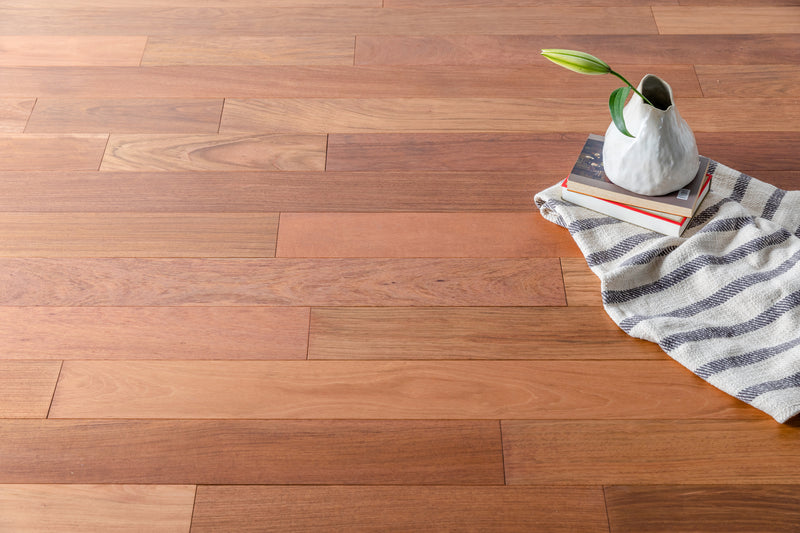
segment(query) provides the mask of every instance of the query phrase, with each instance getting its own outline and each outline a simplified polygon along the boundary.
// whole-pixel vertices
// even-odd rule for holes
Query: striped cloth
[[[603,304],[608,315],[629,335],[658,343],[666,353],[712,385],[784,422],[800,411],[800,191],[784,191],[713,161],[708,171],[713,174],[711,190],[681,238],[665,236],[562,201],[559,183],[535,195],[535,203],[545,218],[568,229],[582,251],[590,268],[600,278]]]

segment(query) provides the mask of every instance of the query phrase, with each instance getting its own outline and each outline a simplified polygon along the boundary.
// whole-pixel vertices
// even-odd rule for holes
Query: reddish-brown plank
[[[12,361],[0,360],[0,418],[46,418],[61,366],[61,361]]]
[[[73,213],[0,213],[0,256],[5,257],[274,257],[278,225],[277,213]]]
[[[569,306],[602,306],[602,300],[600,291],[601,287],[599,279],[589,268],[584,258],[567,258],[561,258],[561,266],[567,301]]]
[[[652,9],[660,34],[776,34],[785,33],[796,34],[800,23],[800,6],[795,5],[786,7],[758,6],[752,5],[742,6],[653,6]]]
[[[411,306],[502,306],[565,305],[564,293],[558,259],[513,258],[501,259],[223,259],[100,259],[0,258],[0,285],[6,288],[0,295],[0,305],[85,306],[163,306],[184,305],[361,306],[380,305]]]
[[[779,533],[794,530],[800,521],[800,485],[703,485],[677,486],[671,485],[641,486],[606,486],[604,491],[611,531],[623,533],[692,531],[710,533],[719,531],[722,525],[727,532],[750,532]]]
[[[762,180],[775,186],[789,190],[795,190],[800,189],[800,171],[759,171],[757,177]]]
[[[109,135],[91,134],[5,134],[0,136],[0,152],[3,156],[0,160],[0,170],[61,170],[98,170]]]
[[[441,7],[470,9],[480,7],[491,8],[532,7],[536,6],[547,8],[558,6],[574,6],[585,7],[589,6],[604,7],[611,5],[610,0],[561,0],[557,2],[550,0],[437,0],[436,5]],[[424,0],[384,0],[384,7],[423,8],[430,4]],[[634,0],[615,0],[612,5],[623,7],[640,6],[641,2]],[[648,0],[649,5],[677,5],[680,0]]]
[[[586,484],[741,484],[784,483],[797,484],[800,479],[800,457],[797,453],[800,431],[798,425],[781,425],[762,413],[759,420],[717,420],[561,421],[508,421],[502,423],[507,483],[512,485],[525,484],[565,485]]]
[[[191,523],[196,487],[192,485],[74,485],[66,484],[41,485],[20,484],[16,485],[0,485],[0,530],[19,532],[44,531],[57,533],[114,531],[135,533],[144,530],[156,533],[188,531]]]
[[[570,234],[556,230],[556,226],[546,220],[537,212],[509,213],[282,213],[276,257],[555,257],[564,256],[583,257]]]
[[[498,421],[330,421],[186,420],[135,420],[113,421],[83,420],[9,420],[0,425],[0,483],[93,483],[204,484],[401,484],[502,485],[504,481],[500,431]]]
[[[0,307],[0,351],[6,359],[96,359],[302,359],[306,358],[309,315],[308,308],[230,307],[159,308],[155,307],[60,307],[54,308],[32,307]]]
[[[565,177],[571,167],[569,161],[575,160],[586,138],[586,133],[569,133],[565,134],[549,133],[444,133],[434,134],[412,133],[386,133],[382,134],[329,134],[326,170],[332,171],[480,171],[496,173],[504,171],[523,171],[535,173],[546,171],[561,171]]]
[[[792,98],[797,99],[800,95],[800,74],[795,64],[741,65],[696,65],[696,71],[705,97],[734,97],[747,99],[755,95],[761,98],[765,97],[780,98]],[[798,24],[800,24],[800,11],[798,11]],[[800,43],[800,37],[795,37],[796,42]],[[770,63],[776,61],[770,57]]]
[[[355,59],[357,65],[496,65],[543,65],[546,60],[539,55],[542,48],[562,48],[588,51],[626,73],[633,68],[625,64],[646,65],[660,73],[671,73],[674,64],[730,65],[761,64],[768,55],[771,63],[796,64],[800,58],[796,36],[792,34],[716,35],[582,35],[578,34],[556,35],[357,35]]]
[[[35,98],[4,98],[0,100],[0,133],[23,133],[27,121],[30,115],[36,100]]]
[[[204,135],[156,134],[111,134],[100,170],[105,171],[166,171],[183,170],[202,171],[259,170],[314,171],[324,170],[327,136],[320,135],[275,134]]]
[[[621,331],[599,307],[546,308],[542,307],[520,308],[316,308],[311,311],[311,329],[309,339],[309,358],[316,359],[619,359],[665,359],[667,355],[655,344],[631,338]]]
[[[242,532],[279,531],[283,532],[326,531],[364,531],[405,532],[430,530],[431,526],[443,531],[526,532],[534,531],[563,532],[608,532],[608,527],[602,491],[599,487],[554,488],[530,487],[356,487],[334,486],[329,487],[255,486],[200,486],[198,490],[192,525],[192,532],[231,530]]]
[[[682,116],[696,132],[794,132],[800,131],[800,109],[796,104],[796,98],[748,98],[745,105],[741,98],[731,97],[709,98],[682,98],[676,93],[675,102]]]
[[[63,212],[275,212],[280,211],[359,212],[393,211],[401,212],[522,211],[531,210],[533,193],[564,179],[566,170],[554,170],[539,172],[438,172],[420,171],[398,172],[325,172],[277,171],[171,172],[167,175],[162,172],[0,172],[0,211]],[[583,140],[571,144],[577,155]],[[571,168],[571,163],[563,162],[564,169]]]
[[[673,361],[64,361],[50,411],[49,418],[199,418],[239,419],[246,418],[280,419],[584,419],[757,418],[757,411],[708,385]]]
[[[53,35],[2,35],[0,39],[0,66],[130,66],[137,67],[140,63],[147,39],[145,36],[125,36]]]
[[[29,133],[217,133],[223,103],[221,99],[87,99],[39,98],[24,131]]]
[[[800,155],[790,147],[800,142],[800,132],[767,131],[763,132],[723,132],[715,133],[699,132],[695,135],[700,153],[725,165],[740,171],[752,174],[756,177],[760,177],[762,171],[790,170],[800,168]]]

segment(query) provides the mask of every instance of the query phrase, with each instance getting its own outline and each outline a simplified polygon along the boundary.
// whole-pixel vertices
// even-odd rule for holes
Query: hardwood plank
[[[580,27],[585,34],[657,34],[658,30],[649,6],[632,6],[622,10],[605,7],[587,7],[577,10],[569,6],[551,6],[546,10],[537,7],[499,9],[492,7],[459,10],[446,7],[428,7],[417,9],[369,7],[330,7],[323,9],[307,6],[263,9],[253,6],[179,7],[138,5],[127,7],[104,6],[75,7],[50,4],[46,7],[34,7],[23,9],[1,8],[0,15],[13,34],[128,35],[246,35],[305,34],[427,34],[490,33],[509,34],[532,33],[556,34],[573,32]]]
[[[797,190],[800,186],[800,171],[760,171],[758,174],[758,178],[769,183],[781,188],[789,190]]]
[[[310,172],[250,171],[200,172],[178,171],[167,174],[160,172],[0,172],[0,211],[11,212],[259,212],[290,211],[403,212],[522,211],[531,209],[533,192],[549,187],[564,177],[564,169],[532,172],[435,172],[421,171],[399,172],[374,171],[366,172]],[[581,141],[574,144],[579,151]]]
[[[147,40],[146,36],[38,35],[0,35],[0,66],[6,67],[31,66],[127,66],[136,67],[140,64]]]
[[[47,416],[52,396],[61,367],[61,361],[12,361],[0,360],[0,418],[43,418]]]
[[[525,484],[568,485],[583,484],[738,484],[797,484],[800,477],[800,456],[796,453],[800,428],[790,425],[781,425],[761,414],[761,420],[594,421],[509,421],[502,424],[507,484]]]
[[[162,308],[150,307],[69,307],[53,308],[31,307],[0,307],[0,351],[5,359],[182,359],[306,359],[309,313],[308,308],[223,307]]]
[[[796,34],[763,34],[746,35],[614,35],[501,35],[358,35],[356,40],[355,65],[443,65],[502,66],[522,65],[541,66],[544,60],[539,53],[541,49],[555,47],[588,51],[612,65],[615,69],[621,66],[627,73],[630,65],[648,65],[658,73],[671,65],[690,64],[713,65],[735,65],[762,64],[767,56],[771,63],[796,64],[800,58]]]
[[[188,531],[191,523],[195,492],[194,485],[0,485],[0,530],[22,532],[42,531],[67,533],[79,530],[85,532],[136,532],[144,530],[156,532]]]
[[[572,308],[527,308],[312,308],[309,342],[309,359],[621,359],[666,359],[658,345],[629,337],[617,327],[600,307]]]
[[[171,484],[406,484],[503,485],[502,453],[498,421],[325,421],[189,420],[109,421],[87,420],[9,420],[0,425],[0,483],[146,483]]]
[[[24,131],[30,133],[217,133],[223,105],[222,99],[207,100],[201,99],[83,99],[39,98]]]
[[[0,306],[149,306],[204,305],[239,306],[259,305],[278,306],[359,306],[384,305],[407,306],[500,306],[565,305],[564,294],[557,259],[171,259],[106,259],[0,258],[0,286],[7,288],[0,296]]]
[[[431,527],[445,531],[527,532],[531,531],[568,532],[579,530],[590,532],[607,532],[608,528],[601,489],[595,487],[575,488],[505,487],[334,487],[201,486],[198,491],[192,527],[193,532],[229,530],[242,532],[269,531],[293,532],[312,531],[429,531]]]
[[[716,532],[723,523],[726,531],[735,532],[785,532],[795,528],[800,521],[799,485],[743,485],[653,486],[609,486],[604,489],[611,529],[616,532],[670,532],[679,531]]]
[[[696,65],[696,69],[705,97],[726,97],[749,98],[754,94],[760,97],[781,98],[800,98],[800,74],[795,65],[776,65]],[[800,35],[794,40],[800,45]],[[800,11],[798,11],[798,22],[800,25]],[[770,62],[775,61],[770,56]]]
[[[0,257],[274,257],[278,225],[278,214],[219,213],[209,214],[176,213],[172,214],[106,213],[0,213]]]
[[[564,256],[583,257],[570,235],[555,230],[555,226],[546,220],[537,212],[511,213],[282,213],[276,257],[551,257]]]
[[[81,134],[2,134],[0,138],[0,152],[3,156],[0,160],[0,170],[98,170],[109,135]]]
[[[676,104],[681,114],[695,132],[769,132],[782,131],[793,132],[800,131],[800,110],[796,104],[796,99],[788,98],[748,98],[744,106],[742,98],[690,98],[680,99],[676,96]]]
[[[22,133],[36,101],[34,98],[4,98],[0,100],[0,133]]]
[[[231,7],[252,9],[263,7],[268,8],[305,6],[318,8],[327,7],[380,7],[382,0],[173,0],[169,6],[187,8],[193,7],[212,8]],[[119,9],[142,8],[164,8],[163,0],[69,0],[64,7],[70,9],[106,9],[112,12]],[[40,9],[53,7],[49,0],[25,0],[25,6],[29,9]]]
[[[701,154],[742,172],[751,173],[760,178],[762,171],[777,170],[790,170],[800,168],[800,154],[789,148],[796,143],[800,143],[800,133],[775,131],[769,132],[720,132],[716,133],[698,132],[695,136]]]
[[[140,134],[111,134],[107,149],[100,167],[100,171],[163,171],[184,170],[205,171],[248,170],[324,170],[326,139],[324,135],[262,134],[218,135]]]
[[[396,134],[387,133],[383,134],[333,134],[329,135],[326,169],[332,171],[486,171],[494,172],[513,171],[537,172],[558,170],[567,173],[571,167],[569,162],[576,158],[586,138],[584,133],[565,134],[549,133],[518,133]]]
[[[800,20],[800,6],[780,7],[750,5],[745,7],[733,6],[653,6],[652,9],[660,34],[724,34],[797,33]]]
[[[274,35],[276,36],[180,37],[149,37],[141,62],[142,66],[173,65],[352,65],[354,53],[354,37],[347,35]]]
[[[567,301],[569,306],[602,306],[602,301],[600,289],[600,282],[598,278],[591,270],[588,266],[584,258],[561,258],[561,265]]]
[[[64,361],[50,411],[49,418],[147,418],[376,419],[588,419],[757,418],[756,410],[708,385],[672,361],[262,361]]]
[[[642,4],[636,0],[619,0],[611,2],[607,0],[560,0],[556,2],[552,0],[437,0],[436,5],[442,7],[459,8],[493,7],[498,8],[521,7],[537,7],[549,9],[555,6],[576,6],[585,7],[589,6],[606,7],[610,5],[625,6],[638,6]],[[384,7],[405,8],[416,8],[430,5],[424,0],[384,0]],[[679,0],[648,0],[648,5],[677,5]]]

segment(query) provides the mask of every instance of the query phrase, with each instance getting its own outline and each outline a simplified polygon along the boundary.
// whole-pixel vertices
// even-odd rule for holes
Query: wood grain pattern
[[[493,7],[498,8],[525,7],[550,7],[554,5],[567,6],[590,6],[607,7],[611,4],[610,0],[566,0],[560,1],[555,4],[550,0],[437,0],[436,5],[444,7],[457,8]],[[384,0],[385,7],[395,7],[414,8],[425,7],[429,4],[423,0]],[[648,5],[677,5],[680,0],[648,0]],[[613,5],[624,6],[638,6],[642,4],[636,0],[621,0],[613,2]]]
[[[751,173],[761,179],[763,171],[778,170],[790,170],[800,167],[800,155],[789,148],[800,141],[800,133],[794,132],[770,131],[772,132],[738,132],[734,135],[726,133],[712,133],[700,132],[696,134],[696,139],[700,152],[704,155],[728,166],[746,173]]]
[[[449,133],[430,134],[410,133],[406,134],[385,133],[381,134],[329,134],[326,169],[330,171],[435,171],[440,172],[463,171],[479,171],[496,173],[506,171],[524,171],[534,173],[559,171],[568,172],[571,166],[566,162],[576,158],[586,138],[584,133],[560,134],[507,133]]]
[[[268,531],[297,532],[314,530],[323,531],[427,531],[434,523],[438,529],[454,531],[519,532],[539,531],[564,532],[579,530],[590,532],[608,532],[601,488],[481,487],[278,487],[254,486],[243,487],[199,486],[192,528],[196,532],[232,529],[242,532]]]
[[[563,256],[582,257],[580,250],[568,234],[550,232],[549,223],[537,212],[513,213],[474,213],[470,214],[452,213],[282,213],[277,253],[277,257],[552,257]]]
[[[660,34],[726,34],[797,33],[800,20],[800,6],[775,7],[746,5],[742,7],[736,6],[682,6],[678,7],[666,6],[654,6],[652,9]]]
[[[586,50],[614,66],[626,64],[658,66],[659,72],[673,65],[689,64],[710,65],[735,65],[762,64],[767,55],[773,63],[795,64],[800,58],[796,36],[792,34],[714,35],[582,35],[578,34],[560,35],[527,34],[523,35],[358,35],[356,40],[355,65],[488,65],[501,66],[520,65],[541,66],[543,60],[539,53],[541,49],[556,46],[567,49]],[[624,65],[625,73],[632,67]],[[581,0],[580,6],[588,5]]]
[[[691,125],[693,130],[700,132],[793,132],[800,131],[800,111],[795,104],[796,99],[788,98],[749,98],[746,105],[742,105],[742,100],[738,98],[684,98],[676,97],[676,103],[684,119]]]
[[[172,361],[64,361],[50,411],[49,418],[148,418],[303,419],[324,418],[347,419],[633,419],[708,418],[745,418],[757,416],[748,406],[714,389],[672,361],[263,361],[259,362]]]
[[[366,305],[415,306],[496,306],[564,305],[564,293],[557,259],[182,259],[54,259],[0,258],[0,286],[7,288],[0,296],[0,305],[21,306],[164,306],[187,305],[351,306]]]
[[[4,98],[0,100],[0,133],[23,133],[27,121],[30,115],[36,100],[33,98],[14,98],[8,99]]]
[[[0,425],[0,483],[289,484],[410,484],[503,485],[503,471],[500,431],[498,421],[362,421],[150,420],[101,421],[97,420],[9,420]]]
[[[100,170],[105,171],[163,171],[184,170],[207,171],[246,170],[324,170],[326,139],[325,135],[288,135],[284,134],[240,135],[111,134]]]
[[[196,489],[191,485],[22,485],[0,485],[0,530],[21,532],[42,531],[70,533],[78,530],[88,532],[138,532],[144,529],[157,533],[162,532],[188,531],[190,526]]]
[[[0,35],[0,66],[131,66],[139,66],[147,39],[147,36],[102,36],[74,35]]]
[[[223,104],[221,99],[208,100],[198,99],[76,99],[40,98],[37,102],[25,129],[27,133],[211,133],[217,133]]]
[[[658,345],[628,337],[598,307],[548,308],[518,308],[316,308],[311,311],[309,343],[309,359],[320,359],[595,359],[666,359]]]
[[[276,35],[270,36],[191,37],[149,37],[141,62],[142,66],[170,65],[353,65],[354,37],[346,35]]]
[[[270,212],[280,211],[321,212],[394,212],[523,211],[532,209],[531,194],[555,183],[564,178],[563,169],[538,172],[439,172],[421,171],[397,172],[206,171],[202,172],[176,171],[166,175],[161,172],[0,172],[0,211],[11,212]]]
[[[757,93],[759,97],[784,98],[800,98],[800,74],[793,64],[780,65],[773,65],[697,65],[696,69],[705,97],[733,97],[746,98]],[[800,10],[797,17],[800,24]]]
[[[78,134],[2,134],[0,138],[0,152],[3,156],[0,160],[0,170],[98,170],[109,135]]]
[[[61,367],[61,361],[42,362],[38,361],[12,361],[0,360],[0,418],[43,418],[47,416],[48,411],[55,386]]]
[[[602,306],[602,301],[600,287],[600,282],[596,275],[590,270],[584,258],[562,258],[561,262],[562,274],[564,282],[566,297],[569,306]]]
[[[770,484],[797,484],[800,478],[797,467],[800,462],[796,450],[800,437],[800,427],[778,424],[761,414],[761,420],[746,421],[742,420],[604,421],[503,421],[503,438],[505,453],[506,479],[508,484],[552,484],[557,485],[594,484]],[[720,448],[712,443],[725,443]]]
[[[224,307],[159,308],[149,307],[63,307],[59,308],[27,307],[0,307],[0,351],[5,359],[182,359],[305,359],[307,352],[309,312],[308,308]]]
[[[629,486],[609,486],[604,489],[611,529],[616,532],[672,532],[682,530],[705,532],[719,531],[721,524],[728,531],[745,533],[750,531],[777,532],[791,531],[800,522],[800,500],[797,485],[741,485],[654,486],[645,487]]]
[[[0,257],[274,257],[278,225],[278,213],[257,214],[237,213],[192,214],[188,213],[162,214],[113,213],[0,213]]]

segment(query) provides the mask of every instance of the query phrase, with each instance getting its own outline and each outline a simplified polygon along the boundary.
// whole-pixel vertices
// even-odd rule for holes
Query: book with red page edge
[[[680,216],[692,217],[700,201],[700,193],[709,177],[707,171],[709,164],[708,158],[701,156],[697,176],[685,187],[668,195],[654,196],[640,195],[613,184],[604,173],[602,165],[602,154],[604,138],[598,135],[590,134],[568,178],[567,190],[628,205]]]

